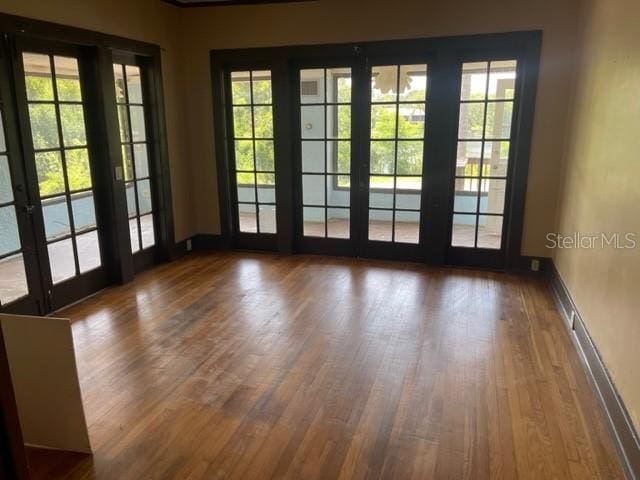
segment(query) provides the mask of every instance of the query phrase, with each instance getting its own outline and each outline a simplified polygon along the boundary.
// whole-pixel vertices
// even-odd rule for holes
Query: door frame
[[[387,245],[364,250],[359,254],[379,258],[400,258],[436,264],[451,264],[504,269],[521,268],[527,259],[521,255],[522,233],[530,148],[542,31],[523,31],[518,32],[391,41],[243,49],[211,50],[210,55],[213,92],[214,135],[218,183],[222,244],[228,247],[244,248],[233,241],[233,225],[230,219],[231,193],[227,165],[229,155],[224,124],[224,118],[228,101],[225,97],[224,72],[232,65],[252,62],[272,65],[282,70],[279,75],[286,75],[292,65],[307,62],[318,64],[338,58],[371,63],[386,58],[397,64],[403,62],[403,58],[433,55],[432,62],[428,61],[431,90],[428,99],[431,115],[440,119],[432,128],[431,139],[426,139],[423,181],[421,230],[425,236],[422,249],[411,254],[390,252]],[[482,55],[485,60],[495,55],[517,54],[519,69],[519,104],[513,127],[517,134],[510,159],[510,186],[505,207],[504,248],[496,258],[474,252],[463,252],[453,255],[448,247],[451,231],[452,185],[455,169],[451,162],[455,147],[453,137],[457,134],[459,69],[455,67],[467,58]],[[288,167],[288,174],[293,173],[296,135],[290,134],[294,125],[296,103],[291,84],[293,80],[289,74],[286,96],[291,97],[282,103],[288,107],[274,113],[274,126],[286,125],[289,130],[289,149],[280,154],[286,157],[275,160]],[[276,250],[285,254],[297,249],[282,248],[283,244],[295,248],[294,235],[291,231],[290,239],[279,239]],[[288,189],[283,195],[288,195],[293,205],[294,179],[290,178],[284,183]],[[290,209],[289,223],[294,224],[294,211]]]

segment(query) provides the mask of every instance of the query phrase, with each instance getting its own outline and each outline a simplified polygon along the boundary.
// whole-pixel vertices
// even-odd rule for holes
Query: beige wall
[[[176,47],[178,34],[175,29],[175,19],[180,10],[159,0],[89,0],[85,1],[63,0],[3,0],[0,4],[0,12],[23,16],[92,30],[156,44],[163,48],[162,57],[171,177],[176,240],[184,239],[196,233],[191,192],[191,181],[188,152],[184,136],[184,106],[181,96],[183,91],[180,58]]]
[[[532,29],[544,29],[544,36],[526,211],[523,254],[549,256],[549,251],[544,248],[544,239],[547,232],[553,229],[559,182],[559,166],[564,148],[565,133],[564,129],[570,91],[570,71],[567,61],[574,51],[576,0],[563,1],[551,0],[464,0],[454,1],[406,0],[399,2],[384,0],[357,1],[321,0],[317,2],[185,10],[181,18],[185,76],[190,80],[187,98],[189,143],[192,149],[193,175],[197,213],[197,228],[199,232],[215,233],[219,231],[218,211],[214,208],[217,198],[217,192],[213,145],[209,59],[209,49],[376,40],[497,32]]]
[[[570,125],[571,135],[567,146],[566,173],[558,208],[558,230],[566,235],[575,232],[585,234],[633,232],[640,235],[640,107],[640,33],[637,20],[640,16],[640,4],[635,0],[585,0],[582,35],[584,43],[582,60],[576,76],[577,80]],[[640,430],[640,385],[638,369],[640,362],[640,262],[639,247],[632,250],[618,250],[611,248],[600,250],[556,250],[553,255],[557,267],[572,295],[588,329],[633,419],[636,429]]]

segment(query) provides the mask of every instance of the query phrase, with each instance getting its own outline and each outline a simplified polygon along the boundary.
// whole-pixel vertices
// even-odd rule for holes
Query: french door
[[[25,314],[39,312],[42,295],[31,218],[33,209],[29,202],[25,176],[21,157],[20,144],[16,129],[10,127],[18,122],[10,93],[11,89],[10,68],[7,62],[8,56],[4,50],[0,56],[0,307],[4,311]]]
[[[294,251],[501,268],[520,266],[520,243],[540,35],[518,34],[314,47],[293,47],[212,53],[216,122],[223,112],[226,116],[226,128],[216,130],[216,139],[227,146],[218,150],[222,232],[235,247]]]
[[[83,297],[109,284],[103,256],[103,227],[97,214],[94,165],[95,148],[91,143],[92,116],[87,107],[87,93],[82,71],[83,58],[78,48],[66,45],[55,46],[25,40],[17,43],[17,57],[14,70],[15,85],[30,202],[28,209],[33,221],[35,245],[38,254],[42,289],[47,310],[54,310]]]
[[[357,225],[360,197],[358,193],[359,172],[357,167],[359,156],[353,147],[358,131],[358,119],[354,114],[353,101],[357,99],[358,87],[357,79],[361,77],[358,64],[354,63],[337,62],[332,64],[311,65],[297,68],[295,77],[296,117],[294,121],[297,141],[294,150],[295,194],[294,200],[296,224],[295,229],[295,246],[297,250],[319,253],[356,254],[359,235]]]
[[[134,55],[119,55],[114,57],[113,69],[115,97],[117,111],[121,152],[121,169],[126,195],[130,253],[132,254],[135,269],[139,270],[153,263],[158,256],[158,233],[161,229],[158,207],[159,203],[157,186],[158,174],[156,164],[151,161],[157,150],[153,129],[151,128],[152,118],[149,107],[151,100],[148,86],[149,82],[146,64]]]
[[[295,202],[297,219],[296,248],[301,251],[411,259],[422,259],[422,200],[426,122],[427,64],[423,63],[387,63],[367,67],[360,62],[340,63],[298,68],[296,78],[297,89],[298,137],[294,168],[297,173]]]

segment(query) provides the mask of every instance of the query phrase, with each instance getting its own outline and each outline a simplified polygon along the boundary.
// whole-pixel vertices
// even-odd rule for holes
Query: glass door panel
[[[463,63],[462,68],[454,196],[450,245],[467,249],[484,249],[498,251],[504,248],[504,228],[505,202],[510,155],[517,64],[516,60]]]
[[[24,52],[22,56],[27,107],[38,187],[44,225],[46,248],[52,284],[55,285],[101,267],[102,263],[89,151],[84,113],[83,95],[77,58],[48,54]]]
[[[4,104],[0,99],[0,308],[5,307],[29,295],[30,291],[27,278],[25,259],[18,221],[18,213],[13,186],[13,174],[6,140]]]
[[[315,68],[300,70],[300,157],[298,161],[300,166],[302,191],[302,237],[351,239],[351,179],[352,77],[351,68]]]
[[[236,233],[258,235],[277,234],[276,213],[277,215],[273,111],[271,71],[248,70],[231,72],[232,127],[233,177],[236,203],[234,207],[236,218]]]
[[[156,245],[155,219],[155,211],[152,190],[152,176],[149,159],[150,147],[150,140],[147,135],[146,118],[146,107],[144,103],[142,73],[140,66],[118,63],[114,63],[114,69],[115,89],[119,123],[122,154],[122,167],[127,201],[128,217],[131,250],[134,254],[151,248]]]
[[[391,244],[419,244],[421,237],[421,214],[425,136],[425,120],[427,96],[427,64],[397,64],[371,67],[369,158],[367,190],[368,207],[366,240]]]

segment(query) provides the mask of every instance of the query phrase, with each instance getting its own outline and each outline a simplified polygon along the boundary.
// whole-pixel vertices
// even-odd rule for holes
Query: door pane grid
[[[515,60],[463,63],[460,101],[460,111],[458,135],[458,151],[456,159],[455,190],[452,227],[451,245],[458,247],[500,249],[502,245],[502,236],[505,198],[510,144],[517,64]]]
[[[29,294],[22,246],[17,219],[17,210],[13,192],[12,171],[9,159],[9,154],[6,142],[6,133],[4,127],[4,105],[0,98],[0,307],[24,297]]]
[[[131,249],[132,253],[147,249],[156,244],[154,221],[155,212],[151,189],[152,183],[151,171],[149,159],[150,141],[147,135],[145,116],[146,111],[142,91],[142,73],[140,67],[121,63],[113,63],[114,72],[116,97],[121,137],[121,143],[125,188],[127,199]]]
[[[371,114],[368,227],[368,240],[396,243],[419,243],[420,237],[422,178],[423,171],[427,76],[427,65],[397,65],[373,66],[371,74],[371,91],[370,110]]]
[[[44,223],[51,275],[54,284],[102,266],[97,229],[90,162],[78,63],[76,58],[24,52],[23,58],[29,115]]]
[[[275,190],[275,160],[273,126],[271,71],[237,71],[231,73],[231,84],[233,119],[232,117],[235,172],[235,181],[237,197],[238,226],[240,233],[273,234],[277,233]]]
[[[317,68],[300,70],[300,94],[299,103],[301,122],[301,151],[303,236],[312,237],[350,239],[350,229],[350,213],[351,193],[350,189],[351,155],[351,95],[352,81],[350,68]],[[315,85],[315,89],[306,90],[304,85]]]

